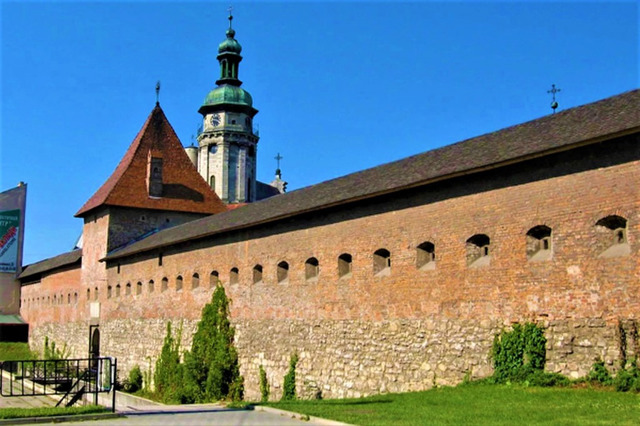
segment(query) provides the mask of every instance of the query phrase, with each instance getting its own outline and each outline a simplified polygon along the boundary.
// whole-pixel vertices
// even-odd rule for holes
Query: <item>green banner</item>
[[[20,221],[20,210],[16,209],[14,210],[0,211],[0,272],[16,272],[18,259],[18,245]]]

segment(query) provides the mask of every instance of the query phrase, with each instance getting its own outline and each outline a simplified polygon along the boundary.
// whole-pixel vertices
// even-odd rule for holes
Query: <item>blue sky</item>
[[[548,90],[553,82],[562,90],[558,95],[560,111],[639,87],[639,24],[638,1],[565,2],[355,2],[234,2],[234,27],[243,49],[240,78],[253,97],[261,139],[258,150],[258,179],[270,182],[276,166],[273,156],[281,152],[283,176],[292,190],[550,114]],[[24,262],[30,263],[70,250],[81,232],[82,220],[72,216],[110,175],[155,104],[155,81],[162,80],[161,105],[184,145],[189,145],[202,117],[196,112],[218,76],[217,45],[224,39],[228,2],[174,2],[157,1],[99,2],[3,1],[0,6],[1,38],[0,190],[10,189],[20,181],[28,182],[28,192]]]

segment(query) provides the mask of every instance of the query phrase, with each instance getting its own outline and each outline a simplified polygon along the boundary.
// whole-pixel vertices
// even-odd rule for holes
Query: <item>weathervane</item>
[[[552,84],[552,86],[551,90],[548,90],[547,93],[551,93],[552,95],[552,100],[551,107],[554,114],[558,107],[558,103],[556,100],[556,93],[560,92],[562,90],[558,88],[556,88],[555,84]]]
[[[160,81],[158,80],[155,87],[156,95],[156,105],[159,105],[159,101],[160,85]]]

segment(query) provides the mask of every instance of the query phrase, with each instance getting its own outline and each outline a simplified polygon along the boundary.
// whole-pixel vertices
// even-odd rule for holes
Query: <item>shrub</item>
[[[63,360],[69,357],[70,353],[67,347],[66,342],[62,349],[56,347],[56,343],[53,341],[50,343],[48,336],[45,336],[44,350],[43,355],[45,360]]]
[[[629,371],[634,377],[635,378],[629,390],[632,391],[636,392],[640,392],[640,370],[639,366],[638,368],[637,359],[635,358],[631,360],[631,367]]]
[[[128,378],[124,383],[124,391],[131,393],[135,393],[143,388],[143,376],[140,368],[137,364],[130,370]]]
[[[261,395],[261,402],[268,402],[270,393],[270,388],[267,377],[266,372],[261,364],[259,370],[259,384]]]
[[[617,373],[613,382],[614,386],[617,391],[625,392],[630,390],[634,383],[636,378],[630,371],[624,369],[620,369]]]
[[[556,373],[551,373],[545,372],[541,370],[534,370],[527,378],[529,385],[534,386],[545,387],[564,386],[568,386],[571,382],[568,378],[560,374]]]
[[[149,368],[143,374],[143,390],[146,392],[151,392],[151,380],[153,376],[153,368],[151,364],[152,362],[150,357],[147,357]]]
[[[618,372],[613,380],[613,383],[617,391],[627,392],[628,391],[636,391],[640,390],[640,370],[637,365],[637,360],[634,358],[626,364],[630,364],[628,369],[623,368]]]
[[[155,391],[160,400],[165,403],[179,403],[183,402],[182,380],[183,379],[182,366],[180,363],[180,358],[179,349],[181,337],[181,326],[178,331],[176,340],[172,337],[171,322],[167,322],[167,331],[160,356],[156,362],[154,377]]]
[[[492,353],[494,368],[494,381],[500,383],[508,381],[526,381],[531,374],[535,371],[544,369],[546,354],[546,339],[542,328],[532,323],[527,323],[523,326],[517,323],[512,326],[512,331],[503,331],[494,338]]]
[[[604,361],[600,360],[593,364],[587,378],[591,382],[595,382],[604,385],[612,385],[612,379],[610,374],[604,364]]]
[[[235,331],[229,320],[229,302],[223,286],[218,285],[213,293],[211,302],[205,305],[193,339],[191,351],[185,353],[184,397],[186,402],[206,402],[218,400],[226,397],[235,400],[242,400],[244,391],[244,380],[239,371],[238,356],[234,344]]]
[[[299,359],[297,353],[292,353],[290,360],[290,364],[288,373],[284,376],[283,391],[282,400],[296,400],[296,370],[297,364]]]
[[[70,352],[67,347],[66,342],[61,350],[54,342],[49,340],[48,336],[45,337],[43,353],[43,357],[46,361],[43,366],[47,377],[55,376],[56,374],[60,374],[66,371],[66,363],[57,361],[65,360],[69,358]]]
[[[229,392],[227,396],[231,401],[238,402],[242,401],[244,398],[244,377],[238,374],[236,379],[229,385]]]

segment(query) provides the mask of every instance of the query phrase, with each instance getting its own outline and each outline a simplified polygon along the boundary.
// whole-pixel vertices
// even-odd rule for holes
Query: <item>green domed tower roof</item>
[[[204,101],[203,106],[229,104],[252,107],[252,97],[247,91],[237,86],[225,84],[218,87],[209,92]]]
[[[211,111],[223,109],[221,108],[243,111],[253,116],[258,112],[253,107],[253,103],[251,95],[245,90],[239,87],[243,84],[238,78],[239,64],[242,59],[241,53],[242,49],[241,45],[235,38],[235,32],[231,25],[233,16],[229,14],[229,27],[226,31],[226,39],[219,44],[217,58],[220,64],[220,78],[216,81],[217,87],[209,92],[199,110],[200,114],[205,114]]]
[[[224,41],[219,44],[218,51],[219,54],[226,53],[226,52],[240,54],[242,49],[240,44],[234,37],[236,32],[230,27],[226,32],[227,37]]]

